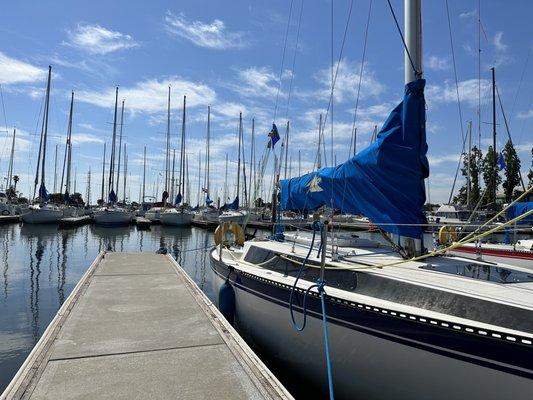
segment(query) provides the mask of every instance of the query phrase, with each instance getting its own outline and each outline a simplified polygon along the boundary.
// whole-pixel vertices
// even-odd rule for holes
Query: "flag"
[[[271,131],[268,134],[268,138],[269,136],[270,140],[268,144],[268,148],[272,147],[272,149],[275,145],[280,139],[279,133],[277,128],[275,124],[273,123]]]
[[[497,161],[499,169],[499,171],[500,171],[506,168],[506,165],[504,157],[501,151],[498,156],[498,160]]]

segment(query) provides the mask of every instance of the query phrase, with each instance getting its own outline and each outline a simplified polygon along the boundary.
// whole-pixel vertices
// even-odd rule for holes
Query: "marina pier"
[[[122,398],[241,399],[288,399],[293,398],[227,322],[215,307],[171,256],[149,253],[115,253],[101,252],[68,297],[2,396],[1,400],[14,399]]]

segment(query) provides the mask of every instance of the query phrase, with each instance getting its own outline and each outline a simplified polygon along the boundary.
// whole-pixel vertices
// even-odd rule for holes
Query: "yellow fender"
[[[458,238],[457,232],[455,227],[451,226],[447,226],[443,225],[439,230],[438,234],[438,238],[439,242],[443,245],[451,244],[452,242],[456,242]]]
[[[222,244],[226,244],[225,237],[228,232],[232,233],[234,237],[233,243],[239,246],[243,246],[245,239],[245,234],[243,228],[239,225],[235,223],[231,222],[224,222],[217,227],[214,234],[214,240],[216,245]]]

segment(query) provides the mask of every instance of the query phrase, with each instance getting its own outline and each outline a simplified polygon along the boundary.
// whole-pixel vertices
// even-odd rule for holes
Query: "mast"
[[[238,146],[238,160],[237,181],[237,186],[236,197],[239,198],[240,190],[240,177],[241,157],[241,151],[242,131],[242,112],[240,112],[239,115],[239,128],[238,133],[239,131]]]
[[[317,163],[316,168],[319,169],[321,168],[321,151],[322,131],[322,114],[320,114],[319,121],[318,141],[317,159]]]
[[[288,156],[289,141],[290,133],[290,123],[291,122],[287,121],[286,133],[285,148],[285,156],[284,175],[284,179],[287,179]]]
[[[50,92],[51,76],[51,72],[52,68],[49,64],[48,73],[47,84],[43,117],[38,158],[35,178],[34,183],[33,198],[35,198],[35,194],[37,186],[39,182],[39,168],[41,165],[41,185],[44,189],[45,175],[45,163],[46,145],[48,125],[49,103]],[[39,198],[41,194],[41,190],[39,188]],[[41,203],[44,200],[41,198]]]
[[[421,0],[405,0],[404,7],[405,40],[407,49],[404,53],[404,64],[405,84],[409,83],[422,77],[422,56],[421,13]]]
[[[142,196],[141,203],[144,203],[145,197],[145,192],[146,174],[146,146],[144,146],[143,168],[143,175],[142,192]]]
[[[210,185],[210,106],[208,106],[208,111],[207,130],[206,151],[207,164],[206,165],[206,186],[207,194],[209,197]]]
[[[198,179],[197,198],[197,206],[199,206],[201,197],[201,153],[199,150],[198,155]]]
[[[165,170],[165,181],[164,190],[168,192],[169,190],[169,184],[170,176],[169,178],[170,160],[170,118],[171,96],[171,87],[169,84],[168,91],[167,114],[167,122],[166,143],[166,147]]]
[[[468,126],[468,156],[467,161],[468,159],[467,170],[467,208],[470,209],[471,199],[471,162],[472,156],[471,152],[472,132],[472,121],[469,121]]]
[[[496,148],[496,89],[495,72],[495,68],[493,67],[491,68],[492,78],[492,105],[493,139],[493,153],[494,157],[493,164],[493,172],[492,176],[493,190],[494,191],[493,196],[494,202],[496,202],[497,186],[497,179],[496,179],[498,172],[498,154]]]
[[[256,196],[255,189],[255,151],[255,118],[252,118],[251,144],[250,151],[250,174],[249,181],[250,201],[250,205],[253,206],[255,201],[254,197]],[[253,177],[253,182],[252,180]]]
[[[121,110],[120,125],[119,140],[118,151],[119,149],[118,155],[117,172],[116,189],[115,193],[117,197],[117,201],[118,200],[119,186],[120,182],[121,160],[122,141],[123,127],[123,126],[124,104],[125,100],[122,100]]]
[[[53,192],[56,193],[57,193],[57,170],[58,152],[58,144],[56,144],[55,147],[55,153],[54,172],[54,177]]]
[[[91,169],[89,166],[87,185],[86,204],[89,205],[90,205],[91,197]]]
[[[126,192],[127,172],[127,145],[128,144],[124,143],[124,168],[123,187],[123,204],[125,205],[126,196]]]
[[[14,160],[14,150],[15,146],[16,128],[14,128],[13,131],[13,136],[11,149],[8,170],[8,174],[7,179],[8,177],[8,183],[7,187],[11,189],[12,183],[13,172]],[[57,146],[56,149],[57,151]]]
[[[245,149],[244,140],[244,132],[242,128],[241,132],[242,140],[241,138],[242,146],[242,150],[243,180],[244,198],[244,202],[245,206],[249,207],[248,192],[247,184],[246,169]]]
[[[106,149],[106,143],[104,142],[103,152],[102,171],[101,191],[101,196],[102,202],[105,202],[104,196],[105,176],[105,169]]]
[[[176,153],[175,149],[173,149],[172,166],[172,173],[170,191],[170,197],[171,201],[174,201],[175,195],[175,159]]]
[[[70,190],[71,176],[71,170],[72,154],[71,143],[72,127],[73,109],[74,93],[72,90],[71,95],[71,99],[69,115],[69,119],[65,151],[66,151],[65,158],[66,156],[66,173],[65,192],[65,197],[69,195]],[[62,179],[62,185],[63,183],[63,177]]]
[[[225,172],[224,191],[224,203],[226,203],[227,199],[227,187],[228,169],[228,155],[226,152],[225,157]]]
[[[114,115],[112,142],[110,160],[110,167],[109,172],[108,189],[110,195],[114,190],[114,161],[115,157],[116,135],[117,115],[118,99],[118,85],[116,88]],[[115,199],[109,199],[111,203],[115,203]]]
[[[186,175],[184,180],[185,184],[184,185],[186,188],[187,198],[186,196],[185,203],[186,203],[190,205],[190,190],[189,171],[189,165],[188,161],[189,159],[188,154],[185,154],[186,165],[185,172],[186,170]]]
[[[181,142],[180,161],[180,165],[179,188],[179,194],[184,198],[185,190],[184,186],[185,170],[185,161],[184,157],[185,145],[185,137],[186,115],[186,97],[184,94],[183,103],[182,125],[181,136]],[[183,193],[181,192],[183,188]]]

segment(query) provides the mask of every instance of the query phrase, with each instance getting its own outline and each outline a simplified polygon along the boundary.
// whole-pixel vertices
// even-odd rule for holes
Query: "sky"
[[[147,146],[147,195],[160,194],[164,172],[167,93],[171,85],[171,146],[179,155],[183,96],[187,96],[186,137],[191,203],[197,203],[199,156],[203,186],[207,108],[211,106],[210,178],[212,197],[223,196],[226,153],[229,159],[227,198],[235,194],[238,120],[242,111],[246,159],[249,163],[252,117],[255,121],[257,159],[263,149],[273,120],[283,134],[287,118],[291,126],[289,173],[297,176],[299,152],[301,174],[312,169],[317,147],[318,116],[326,111],[331,93],[331,69],[338,70],[333,99],[333,147],[330,142],[331,126],[326,127],[326,163],[348,159],[357,96],[357,151],[368,145],[375,125],[379,128],[402,96],[404,88],[403,46],[386,1],[374,0],[370,12],[365,57],[363,51],[370,0],[355,0],[348,26],[347,19],[352,0],[334,0],[331,16],[331,0],[294,1],[153,1],[127,0],[79,2],[36,1],[4,2],[0,30],[0,81],[5,112],[0,109],[0,186],[4,186],[13,127],[17,128],[14,173],[22,177],[18,187],[24,195],[31,195],[39,144],[40,124],[48,64],[53,66],[50,109],[46,183],[50,192],[54,189],[55,147],[58,151],[58,182],[60,178],[71,91],[74,91],[73,140],[73,168],[76,174],[76,190],[86,196],[87,172],[91,170],[91,202],[100,197],[103,146],[111,142],[115,86],[119,85],[119,100],[125,102],[123,133],[128,155],[128,199],[138,201],[143,171],[143,147]],[[473,122],[473,143],[480,141],[483,152],[492,141],[490,67],[495,67],[498,88],[514,142],[521,158],[523,175],[530,169],[533,138],[533,28],[530,22],[533,3],[527,0],[515,0],[511,3],[494,0],[449,0],[451,39],[445,1],[423,1],[423,70],[426,87],[428,156],[430,164],[429,197],[432,202],[447,202],[469,120]],[[497,145],[500,150],[507,139],[502,113],[498,110]],[[478,10],[481,18],[481,82],[478,86]],[[391,1],[403,30],[403,1]],[[478,123],[478,88],[481,92],[481,127]],[[458,81],[461,117],[458,110],[455,74]],[[269,185],[271,166],[264,180]]]

